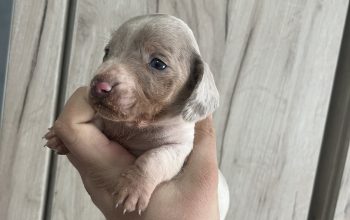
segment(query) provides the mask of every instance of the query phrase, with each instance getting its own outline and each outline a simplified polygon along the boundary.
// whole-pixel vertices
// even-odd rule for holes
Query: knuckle
[[[62,131],[66,126],[64,122],[59,119],[58,119],[54,122],[53,129],[55,132],[56,133],[60,133],[60,131]]]
[[[53,128],[59,139],[65,143],[65,144],[72,145],[76,144],[77,140],[76,131],[73,126],[73,125],[62,120],[61,119],[57,119],[54,123]]]
[[[60,119],[58,119],[54,122],[53,129],[55,133],[59,135],[59,134],[66,133],[65,131],[72,131],[73,129],[72,125],[59,118]]]
[[[208,129],[198,128],[197,130],[196,128],[195,134],[198,135],[203,136],[207,136],[213,138],[215,138],[216,135],[214,129],[210,128]]]

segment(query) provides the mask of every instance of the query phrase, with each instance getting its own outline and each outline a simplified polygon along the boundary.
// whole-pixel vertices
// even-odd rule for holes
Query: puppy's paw
[[[144,211],[148,205],[151,195],[155,189],[156,185],[155,181],[148,177],[141,169],[134,165],[127,169],[122,173],[118,179],[117,184],[113,193],[114,201],[116,201],[116,207],[124,205],[124,213],[129,212],[138,211],[138,214],[141,215],[141,211]]]
[[[51,128],[49,128],[49,130],[42,138],[47,140],[47,143],[43,146],[46,146],[51,149],[55,151],[58,154],[65,155],[69,153],[69,151],[65,146],[61,140],[57,137],[53,129]]]

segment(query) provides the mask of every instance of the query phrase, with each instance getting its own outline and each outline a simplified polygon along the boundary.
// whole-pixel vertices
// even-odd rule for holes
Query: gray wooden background
[[[4,0],[0,1],[0,123],[2,119],[2,116],[3,97],[4,89],[4,85],[6,73],[7,61],[8,51],[8,47],[10,28],[11,23],[12,7],[12,0]]]
[[[27,219],[74,219],[95,220],[104,218],[93,205],[81,182],[79,175],[64,156],[58,157],[42,146],[41,136],[52,123],[67,99],[76,88],[87,83],[102,59],[104,46],[112,31],[130,17],[150,13],[167,13],[177,16],[189,24],[197,39],[204,58],[211,66],[221,95],[221,105],[215,116],[220,167],[226,177],[230,187],[231,203],[227,219],[251,220],[328,219],[350,220],[350,155],[346,159],[349,135],[344,132],[344,118],[348,119],[350,72],[349,64],[346,72],[338,66],[339,53],[350,58],[348,51],[340,51],[344,28],[349,0],[210,0],[79,0],[75,1],[63,0],[15,0],[10,39],[5,96],[0,142],[0,218],[8,220]],[[331,97],[341,97],[338,108],[332,110]],[[337,81],[343,85],[342,89],[332,96],[333,84]],[[342,125],[328,146],[326,137],[340,126],[336,125]],[[335,117],[326,119],[329,111]],[[343,114],[338,114],[339,108]]]

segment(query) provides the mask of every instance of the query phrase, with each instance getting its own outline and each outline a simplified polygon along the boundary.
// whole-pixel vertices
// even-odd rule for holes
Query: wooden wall
[[[221,96],[221,105],[215,114],[220,167],[227,179],[230,189],[231,203],[227,219],[267,220],[274,219],[308,219],[318,166],[335,75],[348,5],[348,0],[311,0],[307,1],[301,0],[155,0],[106,0],[102,1],[86,0],[69,1],[39,0],[14,1],[14,6],[4,107],[0,141],[0,219],[81,219],[90,220],[103,219],[102,215],[93,205],[81,182],[80,177],[64,156],[56,156],[42,146],[41,136],[52,123],[67,99],[76,88],[89,82],[94,71],[102,61],[103,49],[112,31],[129,18],[148,13],[168,13],[183,19],[192,29],[197,39],[202,54],[213,70]],[[350,162],[348,157],[335,216],[337,220],[349,218],[349,202]],[[331,219],[321,214],[319,219]]]
[[[48,191],[47,184],[51,160],[50,152],[42,147],[44,143],[41,139],[42,134],[53,123],[56,106],[56,100],[58,93],[58,87],[63,51],[67,11],[67,1],[46,1],[29,0],[25,1],[14,1],[14,15],[12,21],[12,25],[5,97],[1,128],[0,149],[0,218],[8,220],[21,219],[41,219],[44,213],[46,201],[46,195]]]

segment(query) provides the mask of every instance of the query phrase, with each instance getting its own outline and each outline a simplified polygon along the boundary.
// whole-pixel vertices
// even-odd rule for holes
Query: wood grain
[[[343,171],[343,175],[341,183],[340,191],[339,191],[337,203],[334,216],[334,220],[345,220],[350,219],[350,154],[348,151],[348,154],[345,167]]]
[[[6,219],[105,219],[92,202],[84,188],[78,174],[65,157],[54,157],[52,174],[54,183],[46,193],[51,154],[39,146],[45,144],[39,139],[52,122],[57,106],[57,99],[60,95],[59,109],[75,89],[89,82],[95,70],[102,61],[103,49],[109,38],[111,32],[127,19],[138,15],[157,12],[171,14],[181,18],[191,27],[198,41],[202,55],[211,67],[221,94],[221,106],[215,114],[220,166],[230,185],[231,205],[227,219],[284,219],[307,219],[332,88],[348,1],[294,0],[279,1],[275,0],[256,0],[184,1],[146,0],[116,1],[112,0],[96,1],[90,0],[72,1],[34,0],[22,1],[16,0],[14,7],[6,93],[0,140],[0,217]],[[350,160],[348,156],[335,215],[336,220],[349,219]],[[66,37],[66,22],[68,11],[70,15],[68,32]],[[58,95],[59,80],[62,84]],[[61,67],[64,73],[60,81]],[[47,192],[50,196],[46,203]]]
[[[342,42],[333,86],[330,107],[328,112],[326,125],[322,143],[321,153],[320,154],[313,192],[312,200],[309,212],[309,220],[323,220],[334,219],[335,211],[337,210],[336,219],[349,219],[350,215],[347,206],[349,203],[349,185],[348,178],[350,170],[348,164],[344,170],[346,163],[350,137],[350,88],[349,84],[350,80],[350,14],[348,14],[346,19],[345,28],[343,32]]]
[[[350,5],[348,5],[348,11],[343,38],[342,46],[339,57],[336,80],[334,86],[332,100],[335,102],[334,107],[333,116],[335,123],[338,122],[338,129],[334,129],[333,133],[338,131],[339,134],[333,134],[335,138],[334,145],[328,147],[331,149],[337,154],[337,158],[328,161],[334,162],[330,166],[332,167],[328,173],[328,177],[333,180],[336,184],[330,186],[334,189],[328,189],[329,192],[334,194],[329,196],[324,200],[330,200],[329,202],[332,206],[330,212],[335,220],[341,220],[350,219],[350,150],[349,152],[350,144],[350,88],[349,84],[350,80],[350,65],[349,61],[350,57]],[[331,181],[322,181],[327,183]],[[331,110],[329,114],[331,116]],[[329,217],[326,214],[325,217]],[[326,212],[323,211],[322,214]]]
[[[221,75],[226,75],[218,81],[222,98],[231,97],[223,100],[222,107],[218,114],[223,118],[217,122],[221,125],[226,123],[222,133],[223,148],[221,154],[221,167],[228,180],[231,192],[231,204],[228,219],[307,219],[312,191],[328,108],[348,1],[343,0],[335,2],[314,0],[308,1],[295,0],[283,1],[250,1],[231,1],[229,5],[227,41]]]
[[[40,1],[34,0],[22,1],[16,0],[13,5],[14,11],[11,33],[4,108],[0,142],[0,215],[2,219],[42,219],[44,211],[50,152],[42,147],[45,143],[40,139],[53,120],[56,104],[57,90],[60,68],[64,35],[67,1],[44,0]]]
[[[77,2],[74,10],[75,16],[72,21],[74,24],[70,45],[70,53],[66,54],[67,60],[67,68],[64,85],[64,91],[60,91],[64,94],[64,99],[66,99],[79,87],[88,84],[97,68],[102,61],[105,45],[108,41],[111,33],[125,21],[130,18],[139,15],[156,12],[156,1],[151,0],[145,1],[139,1],[135,0],[129,1],[119,1],[109,0],[103,1],[85,0]],[[79,219],[90,220],[105,219],[100,212],[93,204],[82,183],[79,175],[65,157],[59,157],[57,161],[57,167],[52,201],[51,219]]]

